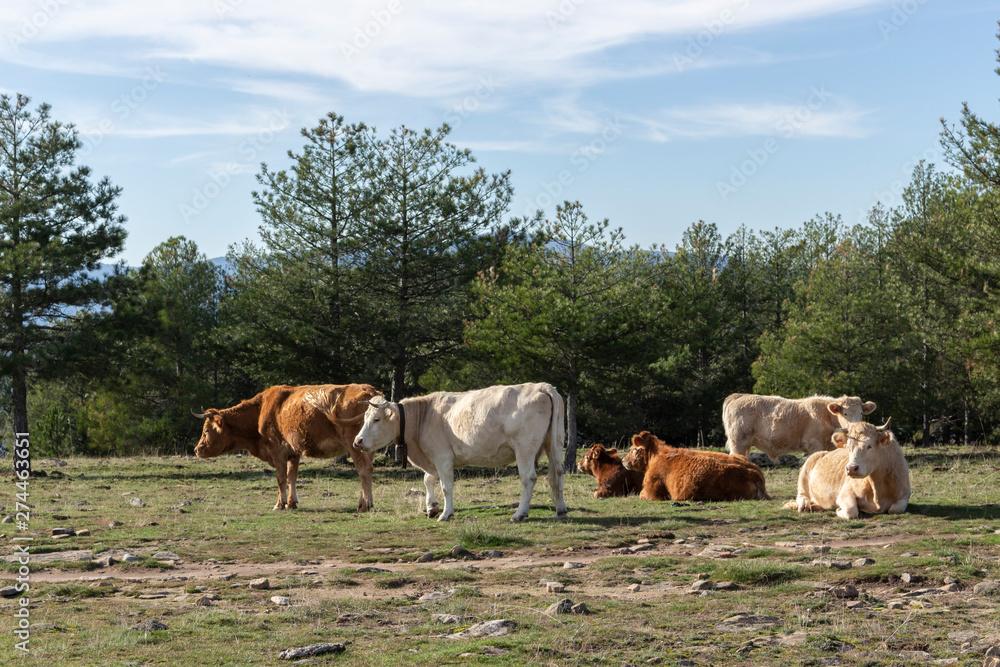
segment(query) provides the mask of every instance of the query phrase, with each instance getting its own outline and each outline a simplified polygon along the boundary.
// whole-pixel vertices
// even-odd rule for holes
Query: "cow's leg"
[[[361,484],[361,495],[357,510],[360,512],[366,512],[374,507],[373,498],[372,486],[373,464],[369,455],[352,447],[349,452],[355,467],[358,473]]]
[[[517,510],[510,520],[517,522],[526,519],[529,513],[530,502],[537,477],[535,466],[534,458],[520,453],[524,449],[515,445],[515,452],[518,453],[517,459],[517,463],[521,484],[521,499]],[[563,514],[565,512],[565,503],[562,507]]]
[[[436,499],[435,489],[440,480],[438,479],[437,475],[427,471],[424,476],[424,481],[426,492],[425,499],[427,518],[435,518],[441,513],[441,509]]]
[[[300,459],[300,455],[293,455],[288,457],[287,466],[287,484],[288,488],[287,493],[287,509],[297,509],[297,498],[296,485],[298,470]]]
[[[282,510],[286,509],[287,503],[286,489],[287,475],[287,456],[284,452],[280,452],[275,455],[273,462],[276,471],[279,494],[278,501],[272,510]]]
[[[558,518],[566,518],[568,511],[563,495],[563,482],[564,472],[562,462],[558,460],[558,456],[555,461],[549,456],[547,477],[550,488],[550,494],[554,504],[555,504]]]
[[[888,514],[895,514],[904,513],[908,505],[908,499],[901,499],[895,503],[890,506],[887,511]]]
[[[438,521],[446,521],[451,520],[454,516],[453,494],[454,486],[454,475],[453,468],[450,462],[448,464],[437,468],[441,486],[444,496],[444,508],[442,514],[438,517]]]
[[[845,483],[845,487],[838,495],[836,503],[837,507],[836,512],[837,516],[844,519],[856,519],[859,515],[859,511],[856,498],[852,490]]]

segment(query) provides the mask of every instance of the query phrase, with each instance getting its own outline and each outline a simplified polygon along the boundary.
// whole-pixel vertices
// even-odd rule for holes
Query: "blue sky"
[[[330,111],[380,128],[453,126],[452,142],[471,149],[488,173],[511,169],[515,193],[511,216],[542,209],[552,215],[556,201],[580,200],[591,219],[609,218],[633,244],[675,246],[692,221],[714,221],[725,236],[743,224],[754,230],[793,227],[827,210],[856,223],[878,201],[893,206],[919,158],[942,164],[938,142],[940,116],[957,122],[963,100],[986,119],[997,120],[1000,80],[994,72],[1000,9],[995,0],[658,0],[353,1],[172,0],[153,4],[121,0],[6,0],[0,20],[0,94],[20,93],[51,105],[54,118],[78,126],[85,145],[79,160],[123,188],[120,211],[129,217],[125,260],[135,265],[160,242],[173,235],[188,236],[209,258],[224,255],[231,244],[257,237],[259,219],[250,196],[261,161],[273,169],[288,167],[287,150],[302,147],[299,131]]]

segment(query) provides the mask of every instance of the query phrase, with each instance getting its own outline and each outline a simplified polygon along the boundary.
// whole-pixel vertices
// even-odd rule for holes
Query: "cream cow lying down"
[[[836,516],[846,519],[858,518],[860,512],[871,513],[903,513],[906,509],[910,495],[909,470],[900,447],[887,423],[880,427],[868,423],[857,422],[835,432],[831,438],[838,449],[813,453],[806,461],[799,473],[797,499],[786,504],[785,508],[797,508],[799,512],[836,509]]]

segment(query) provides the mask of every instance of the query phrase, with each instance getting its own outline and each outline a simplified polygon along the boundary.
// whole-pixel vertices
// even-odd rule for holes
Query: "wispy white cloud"
[[[746,0],[513,0],[502,2],[455,3],[450,1],[366,0],[332,7],[321,0],[300,0],[291,7],[262,0],[178,0],[168,3],[139,3],[123,0],[95,0],[85,3],[53,1],[54,16],[32,23],[40,8],[35,0],[6,0],[0,25],[0,59],[19,60],[26,49],[45,57],[31,58],[33,65],[79,72],[79,67],[114,70],[140,57],[223,66],[234,70],[313,76],[342,81],[354,89],[427,97],[461,94],[471,72],[493,72],[522,85],[584,86],[595,82],[667,72],[676,66],[669,62],[628,64],[621,67],[593,66],[590,61],[613,48],[663,38],[671,39],[698,33],[728,10],[734,17],[725,30],[745,30],[890,4],[889,0],[774,0],[763,4]],[[76,57],[60,56],[60,48],[71,48],[85,41],[95,46],[83,66]],[[273,83],[245,86],[247,92],[279,89]],[[722,62],[705,57],[694,64],[703,68]],[[307,88],[289,88],[289,93],[308,94]]]

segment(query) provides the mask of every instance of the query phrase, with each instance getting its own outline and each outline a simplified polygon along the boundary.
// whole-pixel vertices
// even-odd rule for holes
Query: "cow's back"
[[[747,394],[734,394],[727,397],[723,407],[724,428],[727,435],[727,448],[731,454],[747,455],[752,446],[769,455],[773,459],[782,454],[797,451],[811,452],[820,449],[832,449],[833,445],[828,441],[834,427],[827,406],[833,399],[829,397],[815,396],[802,399],[788,399],[783,397]]]
[[[360,423],[341,426],[335,425],[320,408],[315,405],[311,397],[322,394],[334,413],[345,419],[354,418],[364,413],[367,406],[367,399],[378,393],[368,385],[331,385],[275,386],[268,390],[271,394],[266,397],[261,417],[262,433],[268,433],[270,438],[288,444],[297,454],[318,458],[328,458],[347,454],[360,427]]]
[[[548,383],[529,383],[518,385],[499,385],[466,392],[438,392],[407,400],[406,406],[408,418],[412,408],[418,408],[420,415],[419,447],[429,456],[435,455],[430,449],[447,446],[452,452],[455,467],[469,466],[503,467],[515,461],[515,446],[528,440],[541,451],[546,444],[545,438],[553,418],[554,402],[550,392],[556,392]]]
[[[737,500],[769,499],[763,474],[759,467],[742,458],[676,448],[665,448],[651,456],[643,483],[643,493],[650,489],[646,499],[666,499],[658,489],[665,489],[669,498],[676,500],[730,501]]]

